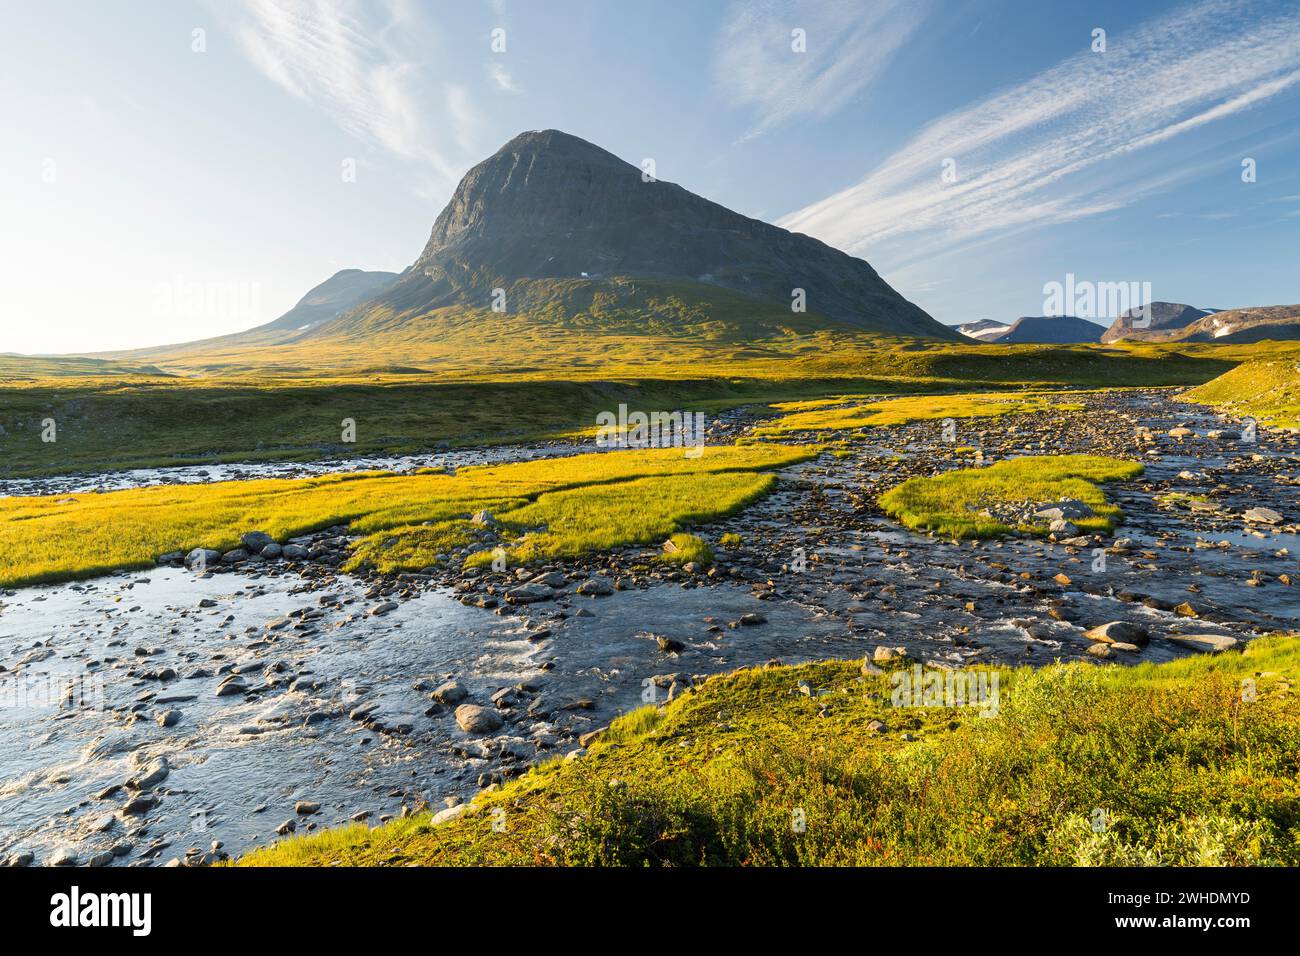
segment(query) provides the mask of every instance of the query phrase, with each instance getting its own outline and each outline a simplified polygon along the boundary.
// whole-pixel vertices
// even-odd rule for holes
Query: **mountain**
[[[1226,310],[1202,309],[1170,303],[1152,303],[1151,324],[1144,328],[1132,328],[1132,320],[1136,310],[1123,314],[1108,330],[1102,341],[1193,342],[1248,343],[1266,340],[1300,340],[1300,304],[1243,308]]]
[[[583,139],[555,130],[523,132],[466,174],[434,224],[426,248],[393,286],[378,293],[360,309],[312,329],[311,336],[373,334],[376,319],[388,329],[451,308],[490,310],[495,302],[506,313],[547,307],[556,291],[577,308],[592,300],[627,300],[635,310],[647,306],[635,280],[652,280],[661,293],[669,282],[675,299],[705,311],[718,290],[727,290],[791,316],[821,316],[835,324],[883,333],[954,340],[960,337],[894,291],[869,264],[818,241],[739,214],[666,181],[643,179],[642,170]],[[791,311],[795,290],[803,290],[806,314]]]
[[[1097,323],[1071,316],[1027,316],[1016,319],[1003,334],[984,340],[1000,344],[1029,343],[1061,344],[1068,343],[1099,343],[1104,328]]]
[[[963,324],[956,326],[957,331],[964,336],[985,341],[992,341],[1009,331],[1011,327],[1009,324],[987,319],[983,319],[975,322]]]
[[[398,277],[398,273],[353,269],[346,269],[338,272],[306,293],[293,308],[277,319],[252,331],[268,331],[277,330],[296,331],[308,329],[343,314],[392,285]]]
[[[1149,319],[1141,327],[1134,327],[1134,322],[1144,310],[1139,307],[1120,314],[1102,336],[1101,341],[1108,344],[1122,339],[1135,340],[1157,340],[1156,333],[1185,327],[1218,310],[1196,308],[1186,304],[1155,301],[1149,304]]]
[[[1300,340],[1300,304],[1236,309],[1220,311],[1199,320],[1181,330],[1178,341],[1202,342],[1248,343],[1266,340]]]

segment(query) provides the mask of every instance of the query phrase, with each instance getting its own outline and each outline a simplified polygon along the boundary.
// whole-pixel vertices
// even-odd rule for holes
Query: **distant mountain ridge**
[[[999,344],[1024,343],[1055,344],[1100,342],[1108,344],[1120,342],[1206,342],[1247,343],[1269,339],[1282,340],[1300,339],[1300,305],[1267,306],[1225,310],[1197,307],[1181,303],[1154,301],[1146,307],[1136,307],[1121,314],[1106,328],[1092,321],[1070,316],[1022,317],[1009,324],[987,319],[956,326],[958,332],[970,339]]]
[[[338,272],[306,293],[293,308],[275,320],[253,331],[270,331],[274,330],[301,331],[338,317],[392,285],[398,279],[399,273],[353,269],[346,269]]]
[[[1300,304],[1226,309],[1200,309],[1173,303],[1152,302],[1151,323],[1145,327],[1135,327],[1131,313],[1125,313],[1108,330],[1102,341],[1197,342],[1249,343],[1267,339],[1284,340],[1300,339]]]
[[[1101,325],[1072,316],[1023,316],[1008,324],[986,319],[956,327],[966,337],[995,344],[1070,344],[1099,342],[1104,329]]]
[[[1153,301],[1145,307],[1136,307],[1119,315],[1103,334],[1101,341],[1108,343],[1124,339],[1139,340],[1150,337],[1153,333],[1181,329],[1219,310],[1203,309],[1180,303]]]
[[[957,331],[965,336],[986,341],[992,341],[1010,330],[1010,324],[987,319],[982,319],[975,322],[967,323],[956,326]]]

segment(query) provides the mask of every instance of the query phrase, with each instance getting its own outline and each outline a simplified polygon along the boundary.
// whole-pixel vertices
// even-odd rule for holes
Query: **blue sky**
[[[639,4],[602,0],[452,1],[154,0],[126,5],[56,1],[9,10],[0,46],[8,81],[0,91],[0,280],[5,302],[0,352],[68,352],[142,346],[222,334],[272,319],[340,267],[399,270],[414,260],[461,173],[521,130],[557,127],[588,139],[635,163],[653,157],[658,175],[744,213],[809,233],[870,261],[898,290],[947,323],[1040,313],[1045,283],[1066,280],[1150,282],[1153,297],[1215,308],[1300,302],[1300,8],[1293,2],[1072,3],[1011,0],[765,0]],[[806,53],[791,49],[795,29],[805,31]],[[1254,160],[1255,182],[1242,182],[1244,159]],[[1105,30],[1106,51],[1092,50],[1097,28]],[[505,50],[493,51],[493,30],[504,30]]]

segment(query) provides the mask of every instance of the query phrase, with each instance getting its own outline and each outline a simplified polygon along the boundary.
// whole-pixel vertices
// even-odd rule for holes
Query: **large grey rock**
[[[210,567],[219,564],[222,557],[221,552],[211,549],[195,548],[186,555],[185,562],[186,566],[191,568],[200,567]]]
[[[241,544],[250,554],[261,554],[267,546],[276,543],[273,537],[264,532],[259,531],[246,532],[241,537]]]
[[[135,777],[128,781],[127,785],[130,789],[139,790],[146,790],[151,789],[166,779],[170,772],[170,767],[166,757],[160,757],[145,765]]]
[[[432,698],[446,705],[458,704],[468,697],[468,692],[464,686],[457,681],[453,680],[444,683],[432,691]]]
[[[1085,503],[1074,499],[1067,499],[1045,506],[1034,512],[1035,517],[1051,521],[1059,519],[1072,520],[1092,516],[1094,513],[1091,507]]]
[[[1176,634],[1168,636],[1170,641],[1179,646],[1202,653],[1216,653],[1240,649],[1240,641],[1236,638],[1229,635],[1215,634]]]
[[[502,727],[503,722],[500,716],[492,710],[474,704],[465,704],[458,707],[455,712],[455,718],[461,729],[468,733],[485,734],[494,732]]]
[[[553,589],[560,589],[567,585],[568,581],[566,575],[558,571],[550,571],[536,576],[529,581],[530,584],[540,584]]]
[[[554,588],[539,582],[529,582],[506,592],[506,601],[515,604],[528,604],[552,599],[554,595]]]
[[[1140,625],[1122,621],[1112,621],[1087,630],[1084,635],[1088,640],[1109,644],[1114,644],[1118,643],[1140,645],[1147,644],[1149,637],[1147,629]]]
[[[449,807],[434,814],[431,819],[431,825],[438,826],[450,822],[466,814],[469,810],[470,805],[466,803],[462,803],[454,806]]]
[[[1283,518],[1282,514],[1272,509],[1264,507],[1255,507],[1246,511],[1243,516],[1245,521],[1254,523],[1277,524],[1282,522]]]
[[[1062,518],[1058,518],[1051,521],[1049,528],[1049,532],[1058,536],[1075,537],[1079,535],[1079,530],[1077,526],[1068,520]]]

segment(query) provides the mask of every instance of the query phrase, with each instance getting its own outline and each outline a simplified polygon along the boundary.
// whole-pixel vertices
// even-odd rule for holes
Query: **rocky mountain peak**
[[[467,173],[437,220],[423,252],[392,293],[391,304],[398,312],[456,304],[486,304],[492,289],[531,279],[581,279],[595,282],[616,277],[651,277],[718,285],[768,302],[789,305],[796,289],[802,289],[808,310],[847,324],[885,332],[950,339],[959,337],[889,287],[867,263],[818,241],[742,215],[669,182],[644,177],[641,169],[578,137],[555,129],[521,133]]]

